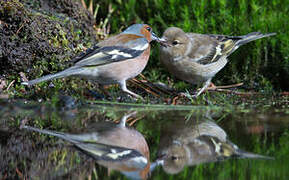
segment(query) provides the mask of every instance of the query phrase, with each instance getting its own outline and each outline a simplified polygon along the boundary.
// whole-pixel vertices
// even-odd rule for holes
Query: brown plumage
[[[197,84],[204,83],[202,89],[194,96],[199,96],[209,85],[213,77],[226,65],[228,61],[227,57],[242,45],[255,40],[265,37],[271,36],[277,33],[262,34],[258,32],[254,32],[243,36],[235,36],[215,35],[207,34],[185,33],[182,29],[175,27],[171,27],[166,30],[163,34],[162,38],[173,46],[162,46],[160,49],[160,60],[170,73],[180,79],[188,82],[192,84]]]
[[[163,161],[163,168],[166,172],[170,174],[174,174],[178,173],[183,170],[185,166],[192,166],[212,162],[221,161],[230,158],[244,158],[267,159],[274,159],[270,157],[252,153],[244,151],[238,148],[238,146],[232,143],[229,139],[226,133],[222,128],[212,121],[198,119],[192,120],[190,121],[184,121],[180,120],[172,124],[171,126],[162,128],[164,129],[161,133],[159,148],[158,152],[159,160],[162,159]]]

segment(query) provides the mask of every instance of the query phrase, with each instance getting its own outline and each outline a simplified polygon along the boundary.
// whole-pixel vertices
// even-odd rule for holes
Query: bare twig
[[[209,91],[216,91],[218,89],[226,89],[242,86],[243,84],[244,83],[239,83],[230,85],[216,86],[212,83],[210,85],[206,90]],[[198,89],[198,90],[199,91],[201,88]]]
[[[172,100],[172,103],[170,104],[177,105],[177,101],[179,98],[179,96],[175,96]]]
[[[248,96],[260,94],[261,93],[253,92],[240,92],[232,90],[224,89],[217,89],[213,91],[228,93],[226,94],[232,94],[244,96]]]
[[[93,0],[90,0],[88,8],[88,11],[93,15],[94,14],[93,11]]]
[[[142,117],[134,118],[133,121],[130,122],[129,125],[130,126],[134,125],[135,122],[143,118],[145,116],[140,116]]]
[[[130,82],[131,82],[137,86],[143,89],[147,92],[157,97],[159,97],[161,96],[157,94],[151,90],[143,86],[145,85],[138,80],[134,78],[135,79],[130,80]]]
[[[23,23],[22,23],[18,30],[16,32],[17,35],[23,27],[26,22],[25,22]]]
[[[217,89],[225,89],[237,87],[241,86],[245,83],[238,83],[236,84],[228,85],[220,86],[216,86]]]
[[[16,172],[21,179],[25,179],[25,177],[23,177],[23,175],[16,166]]]
[[[152,91],[156,93],[161,94],[174,95],[178,93],[174,93],[167,90],[163,88],[161,88],[157,86],[148,80],[147,79],[143,74],[138,75],[144,80],[139,80],[135,78],[133,79],[132,80],[137,83],[138,83],[138,85],[142,88],[146,90],[149,88],[150,90],[151,93]],[[140,86],[141,85],[143,86]]]
[[[6,90],[10,90],[9,89],[13,84],[15,81],[14,79],[13,81],[11,81]]]
[[[17,35],[24,26],[25,23],[26,25],[27,21],[28,20],[24,20],[24,21],[16,32]]]
[[[286,92],[281,92],[281,95],[284,96],[289,96],[289,92],[284,91]]]
[[[86,4],[84,0],[81,0],[81,3],[84,8],[87,9],[87,8]]]

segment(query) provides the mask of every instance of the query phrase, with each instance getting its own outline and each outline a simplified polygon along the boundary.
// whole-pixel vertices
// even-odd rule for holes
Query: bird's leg
[[[181,96],[182,97],[186,97],[190,99],[191,98],[195,98],[199,96],[201,94],[206,90],[207,90],[207,89],[211,83],[211,78],[209,79],[204,83],[203,87],[199,90],[197,92],[195,95],[191,95],[188,93],[179,93],[177,97]],[[214,84],[213,87],[215,86]]]
[[[126,122],[128,118],[136,114],[136,111],[134,111],[128,114],[123,115],[119,123],[119,124],[121,127],[125,127],[126,126]]]
[[[211,82],[211,78],[209,79],[205,82],[203,88],[202,86],[201,90],[197,91],[199,92],[193,97],[198,97],[202,92],[203,94],[203,91],[207,89]]]
[[[120,82],[119,83],[119,84],[121,88],[122,91],[127,93],[136,98],[143,100],[143,98],[137,94],[136,94],[131,91],[127,89],[126,85],[126,81],[125,80]]]

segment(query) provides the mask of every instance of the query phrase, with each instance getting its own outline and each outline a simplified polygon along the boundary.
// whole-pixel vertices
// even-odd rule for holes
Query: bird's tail
[[[272,36],[277,34],[275,33],[273,33],[263,34],[259,32],[254,32],[250,33],[246,35],[242,36],[237,36],[241,39],[236,42],[236,46],[238,46],[238,47],[242,45],[258,39],[262,39],[261,38]]]
[[[79,69],[74,68],[70,68],[65,70],[54,74],[50,74],[36,79],[30,81],[22,82],[21,84],[30,86],[31,85],[32,85],[42,82],[54,79],[65,77],[75,74],[78,70]]]
[[[235,152],[238,158],[246,158],[261,159],[273,160],[276,158],[272,157],[266,156],[261,155],[248,152],[245,151],[240,149],[237,149],[236,152]]]
[[[67,134],[59,132],[53,131],[42,129],[37,128],[29,126],[23,125],[25,126],[23,126],[20,128],[26,129],[30,131],[32,131],[39,132],[39,133],[53,136],[66,140],[72,143],[77,143],[77,140],[74,140],[74,139],[67,136]]]

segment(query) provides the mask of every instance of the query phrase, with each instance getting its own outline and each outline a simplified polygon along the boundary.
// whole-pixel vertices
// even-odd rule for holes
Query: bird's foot
[[[119,84],[121,88],[122,91],[128,94],[137,99],[139,99],[143,101],[145,100],[139,95],[127,89],[126,85],[126,81],[124,80],[120,82],[119,83]]]
[[[210,90],[214,91],[214,89],[215,91],[218,87],[214,85],[215,84],[211,82],[207,88],[205,90],[209,91]]]
[[[123,91],[128,94],[137,99],[139,99],[143,101],[144,101],[143,97],[141,97],[141,96],[137,94],[132,92],[133,91],[125,90]]]
[[[184,97],[190,99],[195,98],[199,95],[195,94],[191,94],[188,92],[182,92],[178,94],[178,97]]]
[[[199,95],[205,91],[227,91],[224,89],[228,89],[241,86],[243,85],[243,83],[239,83],[230,85],[220,86],[215,86],[213,83],[209,82],[210,83],[206,83],[205,86],[203,86],[200,90],[199,88],[197,92],[195,96],[194,94],[194,97],[198,97]]]

